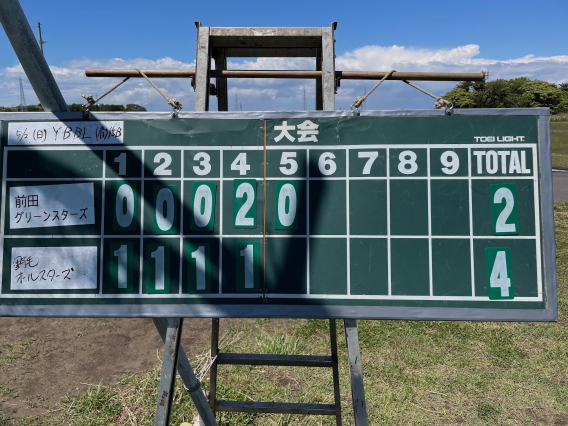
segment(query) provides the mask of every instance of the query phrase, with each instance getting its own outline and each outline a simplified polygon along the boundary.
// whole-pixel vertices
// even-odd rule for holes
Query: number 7
[[[368,159],[363,169],[363,170],[362,174],[366,175],[370,174],[372,165],[378,156],[378,151],[371,151],[369,152],[358,152],[358,158],[366,158]]]

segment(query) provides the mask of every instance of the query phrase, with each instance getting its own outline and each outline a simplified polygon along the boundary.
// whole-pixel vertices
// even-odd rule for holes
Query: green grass
[[[553,168],[568,169],[568,122],[551,122],[551,138],[552,160],[552,164]]]
[[[359,321],[359,334],[370,425],[568,425],[568,203],[555,204],[555,213],[559,309],[559,323],[492,323],[413,321]],[[41,421],[35,418],[13,423],[0,415],[0,426],[39,426],[152,425],[159,381],[159,365],[145,373],[125,375],[114,388],[99,385],[76,397],[65,397],[54,415]],[[218,399],[294,402],[334,403],[332,378],[330,369],[275,367],[219,366]],[[230,328],[220,343],[222,351],[322,354],[329,354],[328,322],[321,320],[273,321],[251,320]],[[334,418],[327,417],[232,413],[218,413],[219,425],[334,425]],[[353,425],[349,376],[342,325],[338,320],[338,335],[341,393],[344,425]],[[172,425],[190,421],[196,410],[178,379],[172,414]],[[208,353],[190,359],[198,375],[206,370]],[[0,397],[11,397],[15,395],[10,388],[1,388]],[[206,388],[208,375],[203,373]]]

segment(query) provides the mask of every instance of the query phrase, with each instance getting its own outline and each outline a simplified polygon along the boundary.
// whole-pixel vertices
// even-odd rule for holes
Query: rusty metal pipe
[[[297,79],[317,79],[322,77],[322,71],[306,70],[210,70],[211,78],[274,78]],[[446,73],[424,72],[395,72],[387,79],[392,80],[433,81],[481,81],[484,77],[484,73]],[[142,77],[137,71],[126,69],[86,69],[85,73],[87,77],[132,77],[130,78]],[[385,76],[389,72],[373,71],[335,71],[336,78],[354,80],[379,80]],[[149,78],[192,78],[195,74],[195,70],[159,70],[142,70]]]

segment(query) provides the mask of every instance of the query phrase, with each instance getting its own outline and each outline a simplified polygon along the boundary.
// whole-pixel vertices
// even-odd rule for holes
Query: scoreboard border
[[[319,318],[439,320],[520,321],[557,321],[557,304],[555,251],[550,133],[550,114],[547,108],[525,108],[521,109],[457,109],[452,114],[472,116],[538,116],[538,145],[540,164],[540,207],[542,227],[542,241],[544,280],[546,291],[546,310],[519,309],[451,308],[435,307],[398,307],[319,305],[286,305],[176,304],[131,304],[105,305],[98,303],[75,305],[0,305],[0,316],[90,317],[234,317]],[[217,112],[192,112],[180,113],[178,118],[209,119],[281,119],[304,118],[336,118],[353,116],[349,111],[306,111],[302,112],[247,112],[239,113]],[[83,120],[81,113],[0,113],[0,121]],[[171,113],[107,113],[90,113],[89,119],[94,121],[111,120],[171,120]],[[397,111],[361,111],[361,117],[415,117],[444,116],[445,110],[401,110]]]

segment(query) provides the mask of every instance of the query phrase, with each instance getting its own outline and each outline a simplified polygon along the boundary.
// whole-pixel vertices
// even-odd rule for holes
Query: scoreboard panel
[[[0,114],[2,135],[1,271],[0,306],[1,315],[106,316],[304,317],[511,320],[555,320],[557,312],[548,109],[456,111],[451,117],[437,111],[367,112],[360,118],[337,112],[299,113],[185,113],[176,118],[153,114],[91,114],[89,121],[75,116]]]

